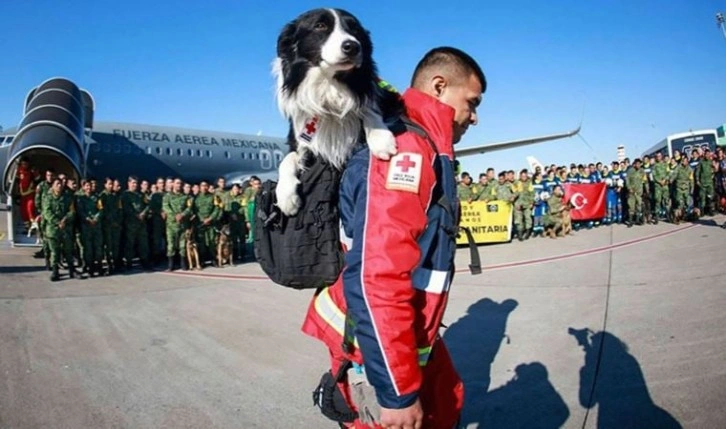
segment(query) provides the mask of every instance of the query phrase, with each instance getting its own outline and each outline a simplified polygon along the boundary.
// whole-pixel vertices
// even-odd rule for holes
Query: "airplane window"
[[[172,156],[172,148],[168,147],[166,149],[166,154],[170,156],[171,154]]]
[[[227,151],[225,151],[225,156],[228,160],[230,157],[230,153]]]
[[[182,150],[181,148],[177,148],[177,156],[182,156],[183,151]]]
[[[105,144],[104,142],[102,149],[103,152],[105,153],[109,153],[111,151],[110,146],[109,144]]]
[[[241,154],[241,158],[244,159],[245,159],[245,154],[243,151]]]
[[[156,154],[159,155],[162,153],[162,148],[157,146],[155,149]]]
[[[149,156],[150,155],[152,154],[152,150],[151,147],[147,146],[146,148],[146,152]]]
[[[114,145],[114,149],[113,152],[117,154],[121,153],[121,148],[119,144],[118,143]]]
[[[198,157],[202,157],[203,155],[202,150],[197,150],[197,155]]]
[[[207,157],[211,158],[212,156],[212,152],[209,150],[206,151]]]
[[[188,149],[187,154],[188,152],[188,156],[193,157],[194,155],[194,150],[190,149]]]
[[[8,145],[13,142],[14,136],[10,136],[8,137],[7,138],[5,142],[6,145]]]
[[[260,158],[260,154],[258,153],[257,154],[256,152],[255,157],[258,161]]]

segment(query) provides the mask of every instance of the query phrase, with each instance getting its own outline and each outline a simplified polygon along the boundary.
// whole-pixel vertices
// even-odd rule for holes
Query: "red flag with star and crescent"
[[[583,220],[596,220],[604,218],[606,213],[606,193],[607,189],[605,183],[597,183],[593,184],[564,184],[564,200],[570,203],[572,208],[570,213],[572,221]]]

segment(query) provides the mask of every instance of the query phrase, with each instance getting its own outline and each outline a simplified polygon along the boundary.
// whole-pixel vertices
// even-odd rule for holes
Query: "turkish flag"
[[[606,209],[606,193],[607,189],[605,183],[597,183],[593,184],[564,184],[565,191],[564,198],[565,202],[569,202],[572,208],[570,213],[572,220],[597,220],[605,217]]]

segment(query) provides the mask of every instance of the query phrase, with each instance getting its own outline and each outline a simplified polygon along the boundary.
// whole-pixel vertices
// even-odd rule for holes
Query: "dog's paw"
[[[297,214],[302,204],[302,202],[296,191],[299,180],[279,182],[276,188],[277,205],[284,214],[288,216],[293,216]]]
[[[397,153],[397,147],[394,135],[387,129],[381,129],[376,128],[368,130],[367,135],[368,146],[372,154],[377,158],[384,160],[388,160]]]

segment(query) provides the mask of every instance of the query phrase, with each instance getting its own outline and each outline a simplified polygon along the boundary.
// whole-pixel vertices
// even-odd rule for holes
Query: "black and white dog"
[[[371,154],[386,161],[397,152],[394,136],[385,125],[385,120],[401,113],[402,105],[398,95],[381,87],[372,55],[373,48],[369,34],[356,17],[341,9],[316,9],[304,13],[284,27],[277,41],[277,56],[272,70],[277,80],[277,102],[282,114],[291,122],[288,140],[290,151],[279,166],[279,178],[276,190],[277,204],[284,214],[291,216],[298,212],[301,202],[297,192],[304,153],[308,151],[323,158],[339,170],[343,167],[359,138],[362,126]]]

